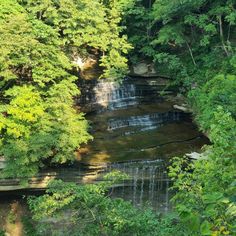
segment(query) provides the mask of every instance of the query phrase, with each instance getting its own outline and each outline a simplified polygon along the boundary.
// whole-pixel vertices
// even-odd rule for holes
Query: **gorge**
[[[83,0],[0,0],[0,236],[192,236],[236,236],[236,62],[236,2],[232,0]]]
[[[120,197],[132,201],[135,206],[142,207],[149,203],[157,212],[167,212],[171,209],[169,202],[171,194],[168,189],[171,185],[171,181],[167,175],[167,168],[170,157],[181,155],[191,152],[200,151],[201,147],[209,142],[207,138],[199,132],[197,127],[192,123],[191,114],[180,111],[172,108],[176,101],[174,90],[167,91],[163,94],[163,90],[166,86],[166,80],[162,78],[127,78],[121,83],[91,80],[80,85],[82,93],[78,101],[78,105],[87,113],[87,118],[90,122],[90,131],[94,138],[89,144],[82,146],[78,152],[77,157],[77,161],[71,166],[57,167],[53,169],[47,169],[43,170],[33,178],[28,180],[28,187],[21,186],[19,180],[3,179],[0,180],[0,195],[6,196],[13,191],[19,191],[20,194],[28,189],[28,194],[33,191],[43,190],[51,179],[61,179],[67,182],[70,181],[77,183],[91,183],[95,181],[99,181],[104,174],[113,170],[119,170],[129,175],[130,179],[121,183],[110,190],[110,194],[112,198]]]

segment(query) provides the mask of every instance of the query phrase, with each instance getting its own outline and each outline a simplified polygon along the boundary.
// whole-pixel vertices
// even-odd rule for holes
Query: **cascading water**
[[[131,84],[127,84],[126,86],[117,84],[118,83],[112,82],[102,82],[97,84],[97,85],[94,89],[95,96],[94,97],[94,102],[102,106],[106,106],[107,109],[114,110],[119,108],[123,108],[129,106],[138,104],[137,103],[137,96],[136,92],[135,85]],[[108,91],[105,94],[104,91]]]
[[[132,201],[133,205],[141,207],[148,205],[159,211],[165,212],[169,210],[170,206],[169,201],[169,191],[167,188],[169,182],[164,165],[162,160],[156,160],[152,161],[132,161],[121,163],[112,163],[106,168],[105,172],[109,172],[113,170],[118,170],[129,175],[130,180],[126,180],[121,183],[117,187],[110,190],[110,195],[113,197],[120,197]]]
[[[158,84],[159,80],[153,81],[146,79],[134,78],[136,79],[126,79],[123,83],[107,82],[102,81],[92,84],[88,90],[88,84],[82,91],[82,96],[80,101],[81,107],[86,107],[88,111],[97,111],[96,114],[92,113],[86,117],[91,120],[91,123],[94,140],[83,148],[78,155],[82,163],[89,165],[101,165],[105,164],[107,166],[103,172],[108,172],[116,169],[128,174],[130,179],[122,182],[118,186],[114,186],[111,190],[111,197],[121,197],[132,202],[136,206],[142,207],[148,204],[158,211],[165,212],[169,210],[169,202],[170,194],[168,188],[170,184],[165,167],[167,158],[193,151],[197,151],[206,141],[197,130],[191,121],[188,114],[173,109],[173,104],[159,95],[164,86]]]
[[[72,166],[65,166],[60,168],[48,169],[41,172],[29,181],[28,190],[45,189],[48,183],[52,179],[61,179],[68,182],[81,183],[91,183],[95,181],[99,181],[104,174],[113,170],[118,170],[130,175],[129,179],[124,181],[112,187],[109,194],[112,198],[122,198],[130,201],[136,206],[142,208],[148,206],[152,207],[156,212],[168,212],[170,209],[170,201],[171,193],[169,189],[171,182],[168,178],[166,171],[167,162],[168,158],[199,150],[208,140],[201,135],[191,121],[188,115],[173,109],[173,103],[164,98],[159,96],[160,91],[165,87],[165,84],[160,84],[159,78],[155,79],[126,79],[122,84],[101,81],[85,82],[81,85],[81,97],[78,104],[88,114],[87,117],[91,122],[91,131],[94,137],[93,141],[82,147],[78,153],[78,163]],[[19,179],[0,179],[0,192],[21,190],[22,186],[19,183]],[[6,202],[1,201],[0,207],[6,208],[6,204],[10,204],[9,198],[4,197]],[[6,213],[0,211],[0,218]]]
[[[84,109],[89,103],[89,109],[93,109],[98,111],[111,110],[124,109],[128,107],[138,105],[142,101],[148,100],[152,98],[157,98],[157,94],[160,89],[160,86],[156,86],[155,84],[151,86],[149,85],[148,81],[144,81],[140,84],[135,83],[137,81],[126,78],[123,83],[113,82],[109,82],[102,80],[95,83],[88,82],[87,84],[81,84],[80,86],[83,92],[79,102]]]
[[[178,121],[184,116],[184,113],[175,111],[171,111],[171,112],[160,113],[156,113],[145,115],[135,116],[131,116],[127,118],[116,119],[112,119],[108,120],[108,130],[113,130],[122,128],[127,127],[138,126],[143,127],[141,130],[151,129],[159,127],[164,124],[167,123]]]

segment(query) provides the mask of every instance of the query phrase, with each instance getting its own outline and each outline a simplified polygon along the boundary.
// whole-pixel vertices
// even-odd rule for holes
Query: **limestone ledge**
[[[23,189],[32,190],[39,190],[46,189],[48,185],[49,182],[53,180],[60,179],[66,182],[73,182],[78,184],[89,183],[100,180],[100,175],[103,171],[104,166],[96,166],[92,167],[87,167],[87,169],[81,170],[80,169],[75,167],[73,168],[68,167],[66,170],[66,168],[62,168],[54,169],[46,171],[46,170],[42,171],[34,177],[28,179],[26,184],[22,184],[22,183],[21,179],[17,178],[0,178],[0,192],[8,191],[25,190]]]

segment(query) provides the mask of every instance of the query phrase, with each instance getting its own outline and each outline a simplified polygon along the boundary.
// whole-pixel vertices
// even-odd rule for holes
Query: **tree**
[[[222,107],[218,107],[211,121],[210,135],[210,139],[214,142],[213,146],[208,147],[203,159],[190,164],[188,160],[183,158],[175,160],[174,164],[170,169],[170,175],[174,181],[174,188],[177,192],[173,199],[177,210],[184,224],[188,226],[191,235],[235,235],[236,231],[235,227],[236,221],[236,194],[235,176],[236,170],[235,153],[236,140],[231,138],[236,136],[236,123],[229,113],[225,112]]]
[[[159,1],[153,1],[151,11],[147,11],[139,15],[140,19],[137,24],[135,21],[128,24],[128,36],[135,39],[143,45],[134,44],[135,48],[135,54],[142,58],[147,58],[155,61],[157,69],[160,73],[173,78],[173,80],[184,87],[187,92],[195,84],[201,85],[219,73],[226,72],[230,74],[235,70],[229,62],[234,55],[235,51],[235,45],[233,37],[233,33],[235,29],[235,4],[230,0],[209,2],[205,0],[197,1],[178,1],[180,0],[170,1],[163,0]],[[150,21],[149,28],[150,35],[147,41],[145,33],[140,34],[132,29],[140,22],[146,22],[147,26],[147,18]],[[149,1],[142,1],[147,3]]]
[[[55,181],[51,182],[46,194],[42,196],[29,199],[29,205],[35,221],[37,235],[46,235],[44,234],[57,235],[107,235],[117,236],[124,235],[134,235],[141,236],[150,235],[170,236],[174,233],[178,236],[183,235],[184,231],[183,227],[178,224],[177,228],[174,224],[174,217],[170,217],[164,220],[159,219],[150,209],[143,210],[133,207],[131,203],[120,199],[111,199],[108,195],[109,187],[127,177],[118,172],[111,172],[105,176],[105,181],[98,184],[82,185],[78,186],[72,183],[65,183],[61,181]],[[56,221],[56,224],[52,223]],[[63,227],[60,226],[62,223]]]
[[[127,41],[127,37],[122,34],[123,29],[120,25],[122,16],[132,5],[133,0],[125,1],[99,1],[101,0],[92,1],[62,0],[58,2],[54,0],[34,1],[28,0],[26,1],[20,1],[29,13],[31,15],[35,18],[41,20],[46,24],[49,25],[58,32],[64,46],[64,50],[69,57],[71,57],[73,53],[75,56],[87,54],[93,49],[97,49],[100,60],[100,64],[104,69],[103,77],[110,79],[122,78],[127,71],[127,60],[124,56],[132,46]]]
[[[154,61],[159,72],[171,77],[174,84],[178,84],[181,92],[188,96],[188,102],[193,108],[196,120],[202,130],[208,134],[212,145],[204,149],[204,159],[192,162],[185,158],[178,158],[170,168],[170,175],[174,181],[174,187],[176,194],[173,199],[175,208],[182,222],[188,229],[187,235],[235,235],[235,175],[236,171],[235,160],[235,104],[236,83],[235,78],[235,40],[234,36],[236,20],[235,15],[235,2],[230,0],[221,1],[189,0],[184,1],[176,0],[171,1],[163,0],[153,1],[151,12],[144,12],[140,20],[145,23],[147,18],[151,18],[150,40],[145,44],[146,35],[141,35],[128,28],[127,32],[131,32],[131,37],[138,38],[142,44],[141,48],[137,43],[136,54],[142,58],[147,58]],[[148,1],[143,1],[141,5],[145,6]],[[131,22],[131,27],[136,25],[136,22]]]
[[[0,60],[1,91],[0,110],[1,146],[0,153],[6,160],[7,166],[5,170],[5,175],[13,177],[23,177],[32,176],[47,162],[63,163],[73,160],[75,151],[82,143],[86,143],[91,137],[87,132],[88,124],[82,113],[78,113],[75,109],[73,99],[75,96],[79,95],[79,91],[74,82],[77,78],[69,73],[72,66],[69,59],[61,49],[61,41],[56,30],[42,22],[41,20],[31,18],[24,9],[15,0],[9,1],[1,1],[0,6],[0,49],[1,53]]]

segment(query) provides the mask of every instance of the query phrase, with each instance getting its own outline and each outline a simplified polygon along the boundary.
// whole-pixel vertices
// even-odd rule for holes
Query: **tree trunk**
[[[192,50],[190,46],[186,40],[186,44],[188,48],[189,52],[193,62],[194,66],[196,66],[196,62],[193,55]]]
[[[219,16],[219,21],[220,33],[220,37],[222,45],[223,48],[227,56],[229,56],[229,51],[228,53],[227,47],[225,43],[223,30],[222,19],[222,15]]]

